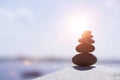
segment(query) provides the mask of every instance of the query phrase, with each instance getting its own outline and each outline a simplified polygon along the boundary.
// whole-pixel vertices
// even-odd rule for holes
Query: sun
[[[86,16],[82,16],[84,15],[80,16],[72,16],[68,18],[68,23],[67,23],[70,31],[74,33],[81,33],[86,30],[88,29],[88,28],[91,24],[92,19],[91,21],[90,18]]]

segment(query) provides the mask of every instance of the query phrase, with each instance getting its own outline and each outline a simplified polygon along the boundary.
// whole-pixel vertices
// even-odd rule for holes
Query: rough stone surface
[[[65,68],[55,72],[42,77],[40,77],[32,80],[120,80],[120,70],[115,69],[108,67],[98,66],[94,67],[96,66],[85,67],[74,66],[70,67],[67,67]]]
[[[95,47],[93,45],[85,44],[78,44],[80,45],[76,46],[76,51],[79,52],[91,52],[95,50]]]
[[[82,34],[81,36],[84,38],[93,38],[93,36],[89,34]]]
[[[83,44],[93,44],[95,41],[89,38],[81,38],[77,41]]]
[[[96,63],[97,59],[94,55],[87,53],[89,54],[86,53],[82,53],[84,54],[78,54],[73,57],[72,60],[73,63],[80,66],[88,66],[92,65]]]

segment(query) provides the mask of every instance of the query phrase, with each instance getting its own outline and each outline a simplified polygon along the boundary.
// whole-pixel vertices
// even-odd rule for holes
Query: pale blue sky
[[[36,57],[37,56],[43,56],[66,57],[70,57],[74,56],[77,52],[73,49],[78,45],[77,39],[80,38],[80,34],[75,33],[75,31],[70,30],[69,27],[70,26],[69,22],[70,16],[74,16],[77,17],[82,16],[82,15],[91,17],[94,21],[90,20],[91,25],[89,25],[89,29],[93,31],[94,38],[93,39],[97,42],[93,45],[95,45],[96,49],[93,53],[94,54],[100,58],[118,58],[119,60],[120,54],[120,50],[119,52],[120,46],[120,16],[120,1],[118,0],[0,0],[0,57],[7,56],[17,56],[21,55],[32,56]]]

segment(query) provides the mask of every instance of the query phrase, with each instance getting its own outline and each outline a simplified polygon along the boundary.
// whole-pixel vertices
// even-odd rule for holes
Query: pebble
[[[81,38],[77,41],[83,44],[91,44],[95,43],[95,41],[89,38]]]
[[[89,34],[82,34],[81,36],[84,38],[93,38],[93,36]]]
[[[78,44],[80,45],[76,46],[76,51],[79,52],[91,52],[95,50],[95,47],[93,45],[85,44]]]
[[[82,66],[89,66],[95,64],[97,62],[97,58],[92,54],[78,54],[76,55],[72,58],[72,62],[77,65]]]

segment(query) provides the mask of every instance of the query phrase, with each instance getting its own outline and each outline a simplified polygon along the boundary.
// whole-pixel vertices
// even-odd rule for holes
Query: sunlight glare
[[[91,23],[92,19],[91,21],[90,17],[83,15],[81,16],[73,16],[68,18],[68,26],[71,32],[75,33],[79,33],[79,34],[83,32],[83,31],[88,29],[89,26],[91,26],[92,21]]]

